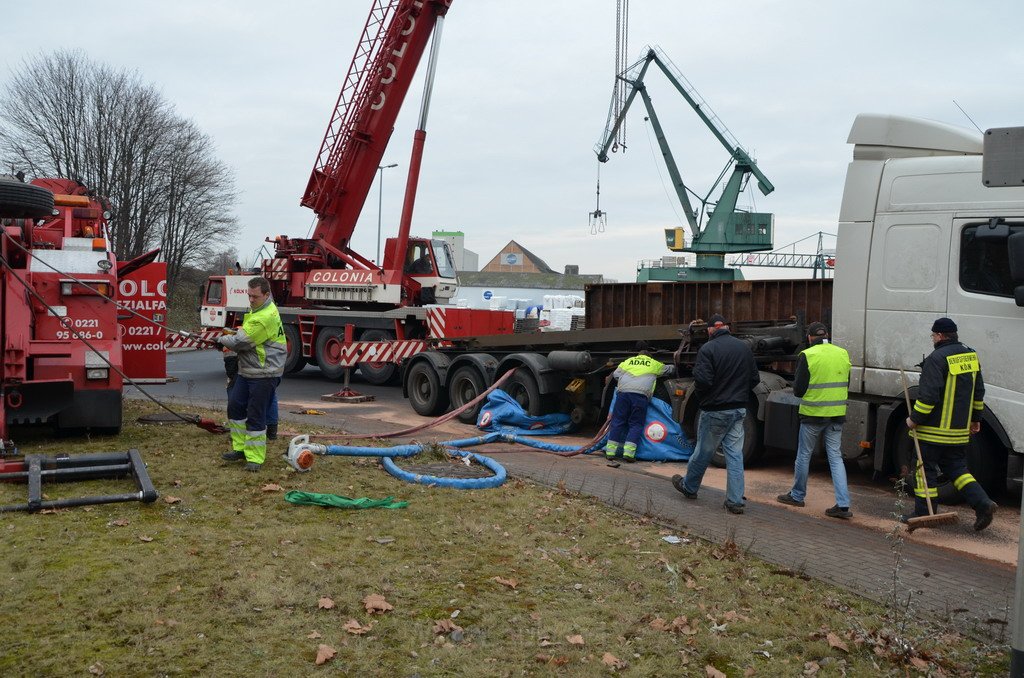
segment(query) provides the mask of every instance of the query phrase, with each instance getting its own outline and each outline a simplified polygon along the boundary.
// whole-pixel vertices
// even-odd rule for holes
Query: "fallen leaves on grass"
[[[318,647],[315,663],[317,665],[322,665],[334,657],[337,653],[335,649],[325,644],[320,644]]]
[[[556,666],[562,666],[570,662],[569,657],[563,656],[553,656],[541,653],[535,656],[535,661],[544,664],[552,664]]]
[[[123,518],[119,519],[113,520],[107,523],[107,527],[122,527],[127,526],[131,523],[128,519]]]
[[[910,660],[911,664],[916,668],[922,671],[928,671],[930,663],[918,657],[911,657]]]
[[[686,616],[677,616],[671,623],[659,617],[650,622],[650,627],[656,630],[685,635],[694,635],[698,632],[697,628],[691,626]]]
[[[318,639],[322,638],[322,636],[318,631],[314,630],[306,636],[308,637],[306,638],[313,639]]]
[[[147,543],[154,541],[154,538],[151,537],[146,535],[141,535],[138,537],[140,541]]]
[[[364,626],[354,619],[350,619],[343,625],[343,629],[347,632],[353,635],[363,635],[372,630],[372,626]]]
[[[849,652],[848,646],[833,632],[829,632],[826,637],[829,646],[835,649],[838,649],[846,653]]]
[[[329,597],[325,596],[318,599],[318,609],[333,609],[335,606],[335,602]]]
[[[381,614],[394,609],[385,599],[383,595],[377,594],[370,594],[365,597],[362,602],[367,612],[371,614],[377,613]]]
[[[462,631],[462,628],[449,619],[442,619],[436,620],[432,629],[433,633],[437,635],[442,635],[449,634],[455,631]]]
[[[614,655],[608,652],[605,652],[602,657],[602,663],[613,669],[625,669],[628,665],[628,663],[618,658]]]
[[[506,579],[496,575],[493,579],[497,583],[512,589],[516,588],[518,584],[517,580],[513,579]]]
[[[171,495],[167,495],[163,497],[164,502],[171,505],[179,503],[183,500],[179,497],[176,497]]]
[[[573,645],[582,646],[585,644],[583,637],[579,633],[578,634],[566,636],[566,640],[569,644]]]
[[[803,675],[808,676],[815,676],[820,669],[820,666],[817,662],[813,661],[808,661],[804,663]]]
[[[269,493],[270,492],[278,492],[283,490],[283,487],[277,484],[273,483],[269,483],[261,487],[261,491]]]
[[[88,670],[90,674],[100,676],[104,675],[105,669],[101,662],[96,662],[89,666]]]
[[[705,671],[708,678],[727,678],[726,674],[720,671],[712,665],[705,665]]]

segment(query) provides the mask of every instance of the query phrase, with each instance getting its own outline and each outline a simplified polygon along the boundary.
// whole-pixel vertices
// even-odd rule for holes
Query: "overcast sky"
[[[972,128],[954,99],[981,128],[1024,125],[1024,46],[1019,35],[1024,9],[1021,2],[860,1],[856,2],[787,1],[685,2],[678,0],[632,0],[629,61],[635,61],[645,44],[659,45],[708,102],[777,188],[771,196],[742,197],[740,204],[775,213],[777,248],[823,230],[834,234],[846,167],[852,155],[846,139],[856,113],[871,112],[918,116]],[[685,224],[638,103],[627,118],[627,150],[601,166],[601,208],[609,214],[606,232],[591,236],[587,214],[595,209],[596,158],[592,149],[604,129],[613,80],[615,11],[614,0],[455,0],[445,23],[413,229],[420,236],[437,229],[461,230],[483,265],[513,238],[560,272],[567,263],[626,282],[634,280],[637,260],[666,256],[662,228]],[[242,225],[238,251],[250,258],[266,235],[306,236],[313,215],[298,204],[371,3],[367,0],[268,2],[264,0],[145,2],[91,0],[77,3],[8,3],[0,26],[0,81],[28,59],[57,48],[80,48],[94,61],[135,70],[213,137],[219,157],[234,171],[241,197],[230,209]],[[685,102],[656,73],[647,83],[686,184],[705,193],[729,158]],[[383,174],[383,236],[395,235],[422,85],[414,83],[383,162],[399,164]],[[372,259],[376,252],[378,186],[375,182],[353,241],[354,248]],[[763,269],[745,269],[748,277],[764,276]],[[799,251],[814,251],[810,240]]]

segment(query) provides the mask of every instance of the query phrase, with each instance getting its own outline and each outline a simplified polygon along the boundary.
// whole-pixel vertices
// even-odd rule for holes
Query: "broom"
[[[936,514],[932,507],[919,441],[916,436],[910,436],[913,440],[918,462],[915,476],[919,478],[924,490],[929,515],[912,517],[907,519],[908,532],[912,532],[919,527],[931,527],[941,524],[956,522],[958,518],[956,513],[949,512]],[[904,370],[901,367],[900,371],[908,413],[908,417],[912,407],[909,396],[909,388]]]

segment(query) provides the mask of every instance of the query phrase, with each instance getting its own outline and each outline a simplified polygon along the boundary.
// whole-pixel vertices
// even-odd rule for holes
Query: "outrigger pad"
[[[28,482],[28,503],[0,506],[0,513],[18,511],[36,512],[42,509],[47,509],[132,501],[151,503],[159,496],[152,483],[140,454],[135,448],[125,452],[49,456],[43,455],[26,455],[20,464],[7,461],[3,466],[4,472],[0,473],[0,481]],[[136,492],[113,495],[101,495],[51,500],[43,500],[42,484],[44,480],[62,482],[82,480],[124,478],[130,475],[135,480]]]
[[[357,403],[374,401],[376,396],[370,395],[365,395],[346,387],[332,394],[321,395],[321,400],[326,401],[349,403]]]

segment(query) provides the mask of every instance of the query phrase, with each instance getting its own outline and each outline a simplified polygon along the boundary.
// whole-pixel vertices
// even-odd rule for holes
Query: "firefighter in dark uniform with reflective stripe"
[[[979,532],[990,524],[997,506],[970,473],[966,463],[966,449],[970,435],[979,432],[983,410],[984,385],[977,353],[959,341],[956,324],[950,318],[940,318],[932,325],[932,338],[935,349],[923,362],[917,398],[907,422],[911,435],[919,440],[924,466],[924,471],[933,508],[937,512],[936,466],[948,477],[975,511],[974,529]],[[927,515],[927,504],[918,469],[915,491],[915,516]]]

